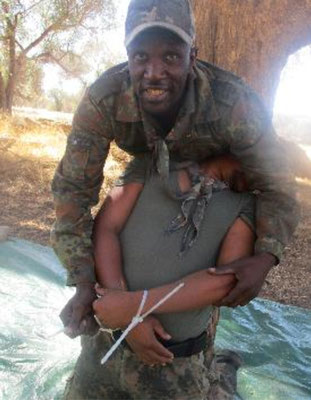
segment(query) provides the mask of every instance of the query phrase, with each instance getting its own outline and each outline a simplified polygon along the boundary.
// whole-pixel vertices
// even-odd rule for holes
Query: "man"
[[[91,237],[92,223],[90,208],[98,202],[98,195],[103,179],[103,168],[111,140],[115,140],[118,146],[134,156],[134,160],[123,179],[143,181],[144,177],[137,175],[136,165],[147,158],[163,177],[163,186],[167,183],[169,160],[180,161],[200,161],[209,157],[230,152],[240,160],[252,191],[257,189],[257,240],[255,246],[255,255],[212,270],[211,274],[234,274],[238,283],[223,300],[220,305],[233,307],[246,304],[257,295],[270,269],[277,263],[296,225],[298,215],[293,181],[266,112],[256,94],[237,77],[212,65],[196,60],[194,23],[191,9],[187,0],[154,1],[148,0],[131,0],[127,16],[125,45],[128,53],[128,62],[111,69],[101,76],[87,91],[75,115],[72,131],[68,139],[66,152],[56,172],[53,182],[57,219],[52,234],[52,241],[56,252],[68,271],[68,285],[76,285],[76,293],[60,315],[70,336],[91,332],[94,323],[92,305],[95,295],[94,287],[95,279]]]

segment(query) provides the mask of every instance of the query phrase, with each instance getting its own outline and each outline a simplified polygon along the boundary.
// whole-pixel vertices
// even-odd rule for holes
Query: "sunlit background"
[[[274,113],[277,117],[278,114],[285,114],[289,116],[300,116],[311,117],[311,47],[306,47],[289,57],[287,65],[283,70],[275,102]],[[124,37],[124,24],[126,12],[129,0],[119,0],[118,5],[117,17],[118,25],[117,29],[112,30],[106,33],[102,39],[106,49],[113,54],[116,62],[123,62],[126,58],[126,54],[123,43]],[[60,74],[59,67],[53,66],[46,66],[45,71],[44,88],[46,93],[57,85],[70,94],[77,93],[81,88],[81,82],[76,79],[64,79]],[[97,77],[92,70],[86,78],[89,84]]]
[[[289,57],[286,67],[283,70],[276,98],[274,110],[275,114],[283,113],[288,115],[307,116],[311,117],[311,47],[308,46],[299,50],[298,52]]]

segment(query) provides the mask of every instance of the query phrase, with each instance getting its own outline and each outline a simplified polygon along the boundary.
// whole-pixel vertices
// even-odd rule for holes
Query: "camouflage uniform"
[[[104,366],[100,365],[100,360],[105,352],[112,346],[113,341],[108,333],[99,332],[95,337],[82,337],[82,352],[76,365],[74,375],[68,382],[65,393],[65,400],[131,400],[152,400],[156,399],[167,400],[202,400],[207,398],[210,384],[213,380],[212,374],[213,370],[206,362],[203,352],[186,358],[176,358],[171,365],[150,367],[142,364],[130,349],[124,345],[116,351],[108,362]]]
[[[124,344],[113,354],[107,363],[103,366],[99,363],[102,357],[114,343],[109,333],[100,332],[94,337],[82,336],[82,351],[75,367],[74,373],[67,383],[64,400],[176,400],[232,400],[236,389],[236,372],[240,364],[239,358],[233,352],[224,352],[213,357],[213,340],[216,329],[218,315],[217,311],[211,319],[208,329],[209,333],[209,340],[207,344],[208,351],[199,353],[186,358],[175,358],[174,362],[165,366],[160,365],[153,367],[147,366],[140,362],[131,350]]]
[[[91,237],[92,223],[90,208],[98,202],[98,195],[103,179],[103,168],[111,140],[115,140],[118,146],[135,157],[123,177],[123,182],[144,181],[139,171],[141,162],[149,158],[163,176],[167,178],[169,161],[201,161],[208,157],[230,152],[241,160],[251,188],[258,190],[257,209],[257,232],[256,253],[269,252],[280,258],[284,246],[288,241],[297,223],[297,210],[293,178],[288,171],[287,163],[280,149],[269,118],[256,94],[237,77],[210,64],[198,61],[189,79],[187,92],[174,127],[166,137],[140,108],[132,87],[126,62],[105,72],[87,91],[75,115],[65,155],[58,167],[53,182],[57,219],[52,232],[52,242],[56,252],[68,271],[68,285],[84,282],[95,282]],[[107,349],[112,343],[101,333],[94,338],[84,338],[84,348],[75,371],[75,376],[67,388],[67,400],[80,399],[82,392],[85,399],[100,399],[127,398],[126,389],[135,393],[135,385],[141,389],[133,398],[160,398],[227,399],[232,399],[236,384],[236,373],[239,363],[231,355],[219,356],[212,362],[213,346],[209,346],[206,353],[191,357],[191,361],[196,365],[201,376],[204,368],[206,379],[205,385],[191,384],[188,388],[185,376],[189,375],[189,383],[196,379],[196,373],[188,375],[189,359],[164,368],[158,367],[154,369],[140,365],[132,353],[127,350],[114,356],[120,358],[117,363],[108,364],[103,371],[97,364],[99,357],[96,341],[101,341]],[[79,373],[80,366],[87,361],[90,374]],[[148,377],[149,386],[156,380],[157,385],[144,388],[136,382],[143,382]],[[160,394],[162,381],[169,390]],[[103,383],[98,387],[96,377],[99,373]],[[115,391],[114,379],[118,379],[119,391]],[[181,378],[172,380],[173,375]]]
[[[278,139],[273,130],[270,119],[257,95],[237,77],[210,64],[198,61],[189,79],[187,92],[174,127],[163,140],[160,127],[155,125],[140,108],[130,80],[127,63],[116,66],[105,73],[89,88],[79,106],[74,118],[72,131],[68,138],[66,152],[56,171],[52,186],[55,202],[57,219],[52,232],[52,241],[54,249],[68,271],[68,284],[73,285],[83,282],[95,282],[91,237],[92,223],[90,208],[98,202],[98,196],[103,180],[103,168],[111,140],[115,140],[119,147],[135,157],[134,161],[124,179],[135,180],[135,165],[142,158],[149,157],[154,159],[159,169],[164,175],[168,173],[168,159],[179,162],[188,160],[201,161],[208,157],[230,152],[241,161],[251,188],[258,190],[257,209],[257,230],[256,253],[269,252],[280,258],[284,247],[288,242],[297,223],[298,217],[294,180],[288,169],[287,161],[279,147]]]
[[[65,155],[58,167],[53,182],[57,219],[52,232],[52,240],[55,251],[68,271],[68,285],[95,281],[91,236],[92,230],[92,220],[90,208],[98,202],[98,196],[103,180],[103,168],[111,140],[115,140],[118,146],[135,157],[123,177],[123,183],[144,180],[138,171],[141,160],[149,159],[167,184],[170,162],[201,161],[208,157],[230,152],[242,162],[251,190],[258,190],[257,211],[257,232],[256,253],[269,252],[279,258],[297,223],[297,211],[293,178],[288,172],[287,163],[279,146],[268,116],[256,94],[237,77],[210,64],[199,61],[188,78],[187,90],[174,127],[167,135],[140,107],[131,83],[127,63],[116,66],[105,73],[88,89],[75,115]],[[217,317],[210,322],[208,333],[209,345],[205,352],[185,359],[176,359],[172,365],[152,369],[142,365],[127,348],[120,349],[103,369],[98,363],[102,352],[97,349],[108,349],[112,343],[107,334],[99,333],[93,338],[83,338],[83,349],[77,364],[74,377],[68,384],[66,400],[91,399],[215,399],[223,400],[232,398],[236,384],[235,379],[239,361],[234,355],[227,353],[213,358],[213,339],[216,331]],[[172,31],[189,45],[193,45],[195,33],[192,11],[188,0],[132,0],[129,7],[126,25],[126,47],[145,29],[159,27]]]

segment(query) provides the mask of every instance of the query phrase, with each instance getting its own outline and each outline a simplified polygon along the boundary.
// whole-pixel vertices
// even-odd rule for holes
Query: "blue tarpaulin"
[[[79,339],[72,340],[61,334],[50,337],[63,327],[57,315],[73,293],[72,289],[65,287],[65,273],[51,249],[24,240],[12,240],[0,244],[0,297],[1,301],[0,362],[0,398],[4,400],[56,400],[61,398],[65,383],[72,370],[80,348]],[[238,392],[237,399],[250,400],[311,400],[311,312],[305,309],[283,305],[273,302],[260,299],[251,302],[248,306],[233,310],[223,309],[216,342],[218,347],[233,349],[242,356],[244,363],[238,374]]]

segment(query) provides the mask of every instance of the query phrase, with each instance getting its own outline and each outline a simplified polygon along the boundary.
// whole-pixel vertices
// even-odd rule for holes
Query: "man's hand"
[[[69,337],[74,338],[82,334],[93,335],[97,332],[98,328],[99,328],[94,318],[94,312],[93,314],[92,304],[96,297],[96,293],[94,288],[94,284],[81,284],[77,285],[75,294],[69,301],[61,312],[60,317],[63,323],[65,328],[65,332]]]
[[[131,292],[120,290],[96,287],[96,293],[101,297],[93,302],[93,309],[97,317],[104,326],[111,329],[125,329],[137,312],[141,299],[138,297],[136,292]]]
[[[173,362],[173,354],[160,343],[157,336],[164,340],[168,340],[172,337],[167,333],[166,333],[160,322],[155,317],[151,316],[146,317],[144,321],[138,325],[130,332],[126,338],[127,343],[139,359],[139,360],[148,365],[164,364]]]
[[[241,164],[235,157],[230,154],[223,155],[209,158],[201,163],[200,164],[200,168],[203,173],[208,176],[228,183],[231,190],[239,192],[243,192],[248,190],[248,184],[244,173],[242,169]]]
[[[267,253],[263,253],[254,256],[238,260],[226,265],[208,269],[207,272],[212,275],[217,275],[234,274],[237,280],[237,284],[222,301],[214,305],[221,306],[234,307],[247,305],[251,300],[257,296],[263,284],[268,273],[277,260],[272,254]]]

